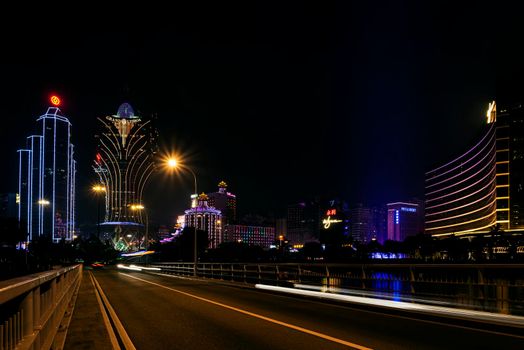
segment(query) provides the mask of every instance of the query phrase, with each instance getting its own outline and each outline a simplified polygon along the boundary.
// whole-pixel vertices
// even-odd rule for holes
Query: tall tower
[[[101,131],[98,137],[98,150],[93,167],[101,182],[106,188],[105,212],[104,225],[133,226],[142,225],[145,221],[145,216],[142,211],[132,210],[131,205],[143,203],[143,193],[145,185],[155,168],[153,158],[156,151],[156,131],[151,126],[151,120],[143,121],[141,117],[137,116],[129,103],[123,103],[118,109],[117,114],[98,119],[101,125]]]
[[[59,99],[53,96],[52,101],[53,107],[49,107],[46,113],[37,119],[39,133],[28,137],[26,149],[19,149],[19,184],[18,192],[20,200],[18,214],[19,220],[27,224],[28,240],[33,240],[42,235],[49,235],[55,243],[63,239],[67,241],[72,240],[75,227],[75,188],[76,162],[74,158],[74,148],[70,141],[71,137],[71,124],[58,107],[60,103]]]

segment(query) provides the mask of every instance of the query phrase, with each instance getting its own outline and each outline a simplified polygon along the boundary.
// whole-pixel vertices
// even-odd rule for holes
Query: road
[[[220,284],[216,282],[147,274],[139,272],[106,269],[94,271],[94,275],[134,345],[138,349],[251,349],[380,349],[524,349],[524,337],[520,336],[475,329],[387,313],[377,310],[366,310],[349,305],[331,304],[320,301],[269,293],[252,289]]]

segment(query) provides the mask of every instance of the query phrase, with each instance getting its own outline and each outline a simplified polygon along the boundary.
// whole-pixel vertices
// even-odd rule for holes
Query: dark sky
[[[3,53],[0,68],[0,102],[3,107],[0,146],[7,165],[1,173],[0,192],[16,192],[16,152],[34,129],[36,117],[46,112],[48,93],[57,91],[64,99],[62,110],[70,119],[79,162],[78,185],[80,223],[94,220],[96,205],[88,190],[95,177],[90,165],[95,152],[96,117],[115,114],[119,105],[127,100],[142,117],[157,113],[161,152],[175,149],[184,154],[186,162],[197,173],[200,190],[213,191],[223,178],[237,195],[240,212],[279,213],[288,203],[315,195],[338,196],[352,202],[378,203],[423,196],[424,172],[467,149],[477,136],[488,104],[493,98],[515,100],[523,97],[523,29],[512,21],[510,10],[502,22],[493,20],[500,13],[490,4],[429,3],[344,1],[325,4],[282,3],[269,5],[265,2],[207,8],[177,9],[170,12],[169,23],[136,18],[99,27],[109,31],[94,30],[80,25],[34,27],[33,31],[2,32]],[[159,173],[150,182],[146,199],[154,221],[167,223],[187,206],[187,198],[193,187],[190,173],[180,179]]]

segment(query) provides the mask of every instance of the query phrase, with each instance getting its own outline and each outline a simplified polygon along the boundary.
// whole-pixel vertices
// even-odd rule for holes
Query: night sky
[[[197,174],[200,191],[215,191],[219,180],[228,182],[230,191],[237,194],[240,213],[280,214],[287,204],[315,195],[336,196],[352,204],[360,202],[374,204],[423,196],[424,172],[466,150],[476,138],[490,100],[524,101],[524,56],[520,48],[524,43],[523,30],[509,18],[523,12],[507,11],[503,21],[494,21],[498,14],[491,4],[445,5],[441,2],[414,4],[403,2],[345,2],[309,5],[298,3],[269,5],[265,2],[212,8],[175,9],[165,26],[136,17],[116,25],[102,25],[112,31],[49,27],[23,33],[2,32],[3,53],[0,63],[2,119],[0,145],[6,165],[1,173],[0,192],[17,192],[16,152],[34,130],[36,118],[45,112],[51,91],[63,96],[62,110],[73,124],[73,142],[76,146],[78,165],[78,216],[80,224],[96,220],[96,203],[88,191],[96,177],[90,167],[95,153],[96,118],[116,113],[121,102],[129,102],[140,116],[157,115],[156,124],[160,132],[160,152],[176,149]],[[168,224],[187,207],[193,181],[190,173],[180,178],[158,173],[149,184],[145,201],[155,222]]]

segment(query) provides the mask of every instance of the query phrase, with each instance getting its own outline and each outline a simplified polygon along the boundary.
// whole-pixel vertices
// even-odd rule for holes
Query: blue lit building
[[[18,186],[19,203],[18,210],[18,217],[21,222],[27,224],[28,242],[42,235],[49,235],[55,243],[63,239],[67,241],[72,240],[75,229],[75,186],[76,162],[74,158],[74,148],[71,142],[71,124],[58,107],[49,107],[46,113],[37,119],[37,134],[28,137],[25,149],[18,150],[19,161],[18,168],[19,181]]]
[[[403,241],[409,236],[414,236],[423,232],[423,225],[424,209],[422,208],[420,203],[410,202],[396,202],[387,204],[387,239],[394,241]]]

